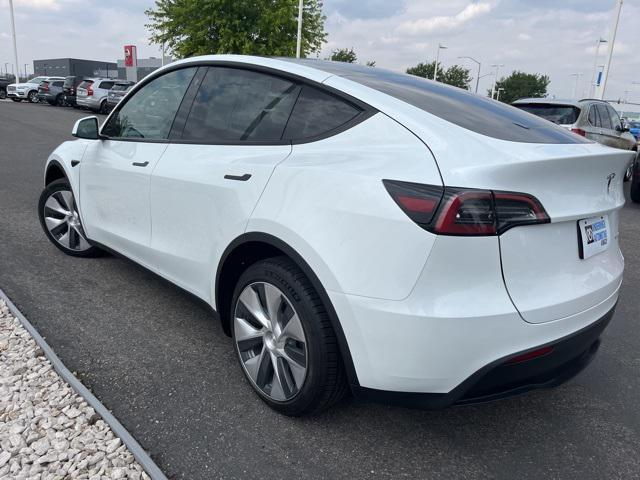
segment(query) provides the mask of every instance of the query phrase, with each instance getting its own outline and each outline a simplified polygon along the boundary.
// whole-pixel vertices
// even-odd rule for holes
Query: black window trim
[[[346,93],[327,85],[292,73],[269,67],[242,62],[202,60],[201,61],[175,65],[159,72],[148,75],[143,81],[136,84],[128,95],[127,101],[121,101],[106,119],[100,130],[99,139],[104,140],[145,143],[208,145],[268,146],[289,145],[296,145],[310,143],[332,137],[354,127],[377,113],[377,109]],[[205,142],[201,140],[186,140],[172,136],[174,129],[181,134],[184,128],[188,114],[177,123],[180,113],[184,114],[183,108],[188,104],[190,111],[197,89],[193,89],[194,81],[201,71],[207,71],[199,67],[221,67],[242,69],[275,76],[302,85],[308,85],[356,106],[362,111],[349,121],[322,134],[311,137],[293,140],[287,139],[276,140],[222,141]],[[115,137],[110,137],[102,134],[102,131],[109,120],[142,88],[157,78],[176,70],[185,68],[198,68],[188,88],[174,117],[168,138],[164,139],[154,139]],[[191,102],[184,101],[192,93]],[[204,77],[204,74],[198,81],[198,88]]]

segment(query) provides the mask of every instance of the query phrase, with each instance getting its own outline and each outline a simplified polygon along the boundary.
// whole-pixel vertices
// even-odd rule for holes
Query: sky
[[[401,71],[422,61],[434,61],[438,44],[448,47],[440,52],[440,60],[446,66],[460,63],[470,68],[473,76],[477,74],[477,64],[457,57],[469,55],[482,63],[481,75],[491,73],[491,64],[502,64],[499,77],[514,70],[547,74],[551,80],[549,94],[559,97],[571,97],[578,81],[577,96],[587,96],[593,72],[596,40],[600,37],[607,39],[613,20],[614,0],[324,0],[328,41],[319,57],[328,57],[333,49],[344,47],[354,48],[361,63],[374,59],[378,67]],[[33,71],[32,61],[36,59],[69,57],[113,61],[121,57],[124,44],[137,44],[139,58],[160,55],[159,46],[149,44],[144,11],[153,5],[153,0],[14,0],[18,38],[20,69],[27,63],[29,72]],[[610,99],[625,98],[640,103],[640,78],[639,32],[640,0],[625,0],[613,56],[613,62],[606,97]],[[8,0],[0,0],[0,68],[4,70],[6,62],[13,63]],[[490,90],[493,76],[480,79],[480,91]],[[605,64],[606,43],[600,49],[598,64]]]

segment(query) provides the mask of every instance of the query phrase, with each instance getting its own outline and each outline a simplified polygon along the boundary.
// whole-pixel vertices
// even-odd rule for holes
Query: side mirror
[[[77,138],[86,139],[97,140],[99,137],[98,120],[96,116],[91,116],[80,119],[76,122],[72,130],[72,135]]]

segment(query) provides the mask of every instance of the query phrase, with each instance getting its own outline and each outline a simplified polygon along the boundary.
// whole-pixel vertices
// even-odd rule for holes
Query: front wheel
[[[31,103],[37,103],[39,102],[39,98],[38,93],[37,91],[30,91],[28,95],[28,101]]]
[[[41,194],[38,206],[38,212],[41,225],[48,238],[55,246],[68,255],[80,257],[91,257],[100,256],[103,252],[89,243],[85,234],[70,185],[66,179],[61,179],[53,182],[46,187]]]
[[[0,99],[6,99],[7,97],[7,95],[6,90],[2,89],[0,89]]]
[[[286,415],[295,416],[319,412],[336,403],[346,392],[347,382],[335,335],[326,310],[318,294],[302,271],[287,257],[275,257],[254,263],[242,274],[235,289],[232,305],[232,334],[236,352],[244,374],[257,395],[273,409]]]

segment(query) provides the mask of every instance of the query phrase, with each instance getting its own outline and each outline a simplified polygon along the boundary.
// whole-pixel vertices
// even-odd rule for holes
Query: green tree
[[[357,57],[356,53],[353,48],[347,49],[346,47],[341,49],[337,49],[333,50],[329,60],[350,63],[357,63]]]
[[[535,98],[545,97],[547,93],[547,88],[550,82],[549,76],[540,74],[531,74],[519,71],[514,71],[508,76],[502,78],[496,82],[496,91],[500,88],[505,89],[500,94],[500,101],[506,103],[510,103],[520,98],[530,97]],[[488,90],[488,96],[491,96],[491,90]]]
[[[446,69],[442,65],[441,63],[438,63],[438,68],[437,81],[461,88],[467,88],[472,79],[472,78],[468,69],[459,65],[454,65]],[[406,73],[429,79],[433,79],[435,65],[435,61],[428,63],[422,62],[413,67],[407,69]]]
[[[376,65],[376,61],[375,60],[371,60],[366,62],[366,66],[373,67],[377,66]]]
[[[295,56],[296,47],[298,0],[156,0],[154,8],[149,9],[145,12],[150,20],[147,26],[151,34],[151,42],[158,44],[164,43],[175,57],[182,58],[196,55],[229,53],[242,54],[286,56]],[[302,56],[319,51],[327,36],[324,30],[325,17],[322,13],[322,0],[305,0],[303,13]]]

